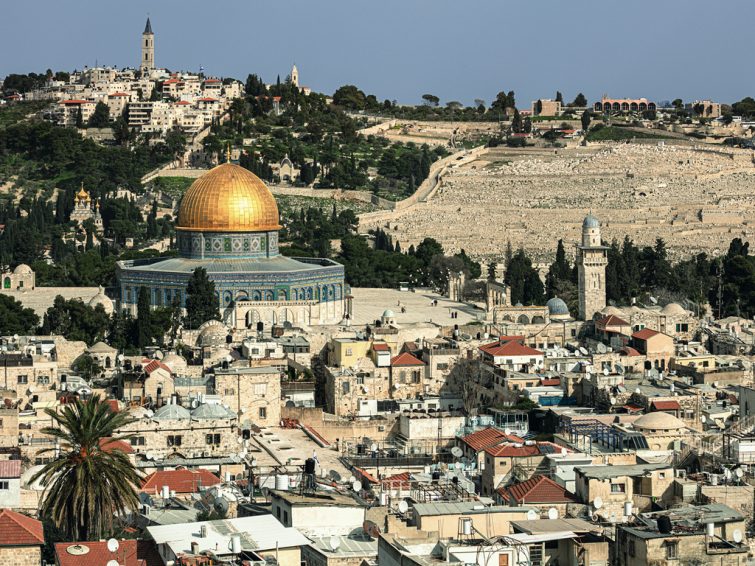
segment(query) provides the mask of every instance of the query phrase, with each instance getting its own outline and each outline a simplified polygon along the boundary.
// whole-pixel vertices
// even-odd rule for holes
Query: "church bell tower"
[[[151,23],[148,16],[144,31],[142,35],[141,48],[141,58],[140,67],[142,78],[149,78],[151,71],[155,69],[154,62],[154,34],[151,27]]]
[[[581,320],[592,320],[595,313],[606,307],[606,272],[608,247],[602,245],[599,220],[589,213],[583,222],[581,244],[577,246],[578,285],[579,291],[579,316]]]

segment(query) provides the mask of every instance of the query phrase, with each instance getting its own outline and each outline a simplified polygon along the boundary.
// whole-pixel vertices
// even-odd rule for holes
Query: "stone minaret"
[[[297,68],[295,64],[294,64],[291,71],[290,78],[291,84],[295,87],[299,88],[299,73]]]
[[[592,320],[595,313],[605,308],[606,304],[605,271],[606,273],[608,247],[602,245],[599,222],[591,213],[583,220],[582,233],[582,242],[577,247],[577,255],[579,298],[579,316],[581,320]]]
[[[151,23],[149,17],[148,17],[144,31],[142,35],[141,50],[141,56],[140,69],[143,77],[149,77],[151,71],[155,68],[154,59],[154,34],[151,27]]]

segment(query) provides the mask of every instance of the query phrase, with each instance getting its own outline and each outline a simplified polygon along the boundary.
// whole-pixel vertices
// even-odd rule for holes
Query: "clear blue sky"
[[[727,103],[755,94],[751,25],[755,18],[755,3],[751,0],[638,0],[620,3],[615,0],[381,0],[225,0],[129,0],[123,3],[106,0],[4,0],[0,13],[0,74],[79,69],[86,65],[138,66],[140,38],[148,12],[156,35],[156,64],[173,69],[197,70],[201,64],[207,74],[244,78],[253,71],[269,82],[286,75],[295,61],[303,84],[329,94],[342,84],[355,84],[368,93],[406,103],[419,102],[423,92],[469,104],[477,97],[490,102],[499,90],[515,90],[520,108],[536,97],[552,97],[559,89],[569,101],[581,90],[591,101],[605,93],[615,96],[647,97],[655,100],[709,98]]]

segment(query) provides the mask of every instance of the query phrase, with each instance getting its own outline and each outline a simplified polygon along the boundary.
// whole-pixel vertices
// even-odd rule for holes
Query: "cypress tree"
[[[152,335],[150,290],[145,287],[141,287],[138,294],[137,311],[137,343],[140,348],[143,348],[151,343]]]
[[[215,287],[213,282],[208,278],[206,270],[200,267],[195,269],[190,279],[187,287],[186,306],[187,313],[185,319],[186,324],[190,328],[196,328],[205,322],[212,320],[219,320],[220,316],[217,299],[215,295]]]

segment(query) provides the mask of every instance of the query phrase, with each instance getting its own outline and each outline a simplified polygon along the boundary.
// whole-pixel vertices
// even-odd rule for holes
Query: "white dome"
[[[20,264],[14,269],[13,273],[17,275],[25,275],[33,273],[33,271],[29,265],[25,264]]]
[[[686,315],[687,311],[682,307],[678,304],[672,302],[663,307],[662,314],[669,315]]]
[[[686,428],[686,424],[676,417],[668,413],[662,412],[653,412],[644,415],[635,420],[632,425],[636,430],[651,431],[661,431],[682,430]]]
[[[102,305],[103,308],[108,315],[112,314],[114,311],[114,306],[113,302],[110,298],[106,296],[102,287],[100,287],[98,293],[87,303],[90,307],[94,308],[98,305]]]
[[[383,318],[391,318],[395,317],[395,313],[391,310],[389,309],[385,309],[382,315]]]

